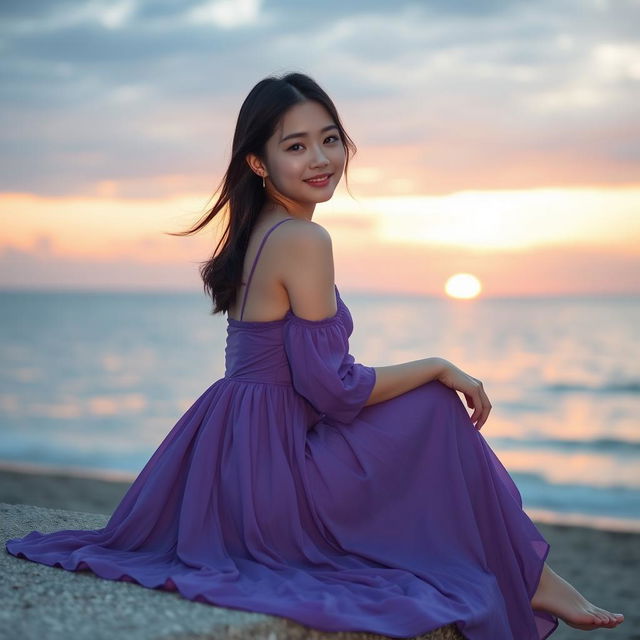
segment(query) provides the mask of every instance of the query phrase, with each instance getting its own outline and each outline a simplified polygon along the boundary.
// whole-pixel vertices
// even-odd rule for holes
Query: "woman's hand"
[[[437,379],[444,384],[449,387],[464,394],[468,407],[473,409],[473,413],[470,417],[471,421],[475,423],[476,428],[480,430],[487,419],[492,406],[485,392],[481,381],[467,374],[450,362],[445,360],[445,365],[440,375]]]

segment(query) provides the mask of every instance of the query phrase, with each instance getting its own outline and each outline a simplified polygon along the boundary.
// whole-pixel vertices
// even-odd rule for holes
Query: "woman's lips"
[[[326,186],[329,182],[331,177],[334,174],[328,174],[325,178],[321,180],[313,179],[309,179],[305,180],[306,182],[312,186],[317,187],[322,187]]]

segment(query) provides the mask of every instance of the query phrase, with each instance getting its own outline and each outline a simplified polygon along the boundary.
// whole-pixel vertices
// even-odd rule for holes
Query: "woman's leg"
[[[571,627],[583,630],[590,630],[600,628],[612,628],[623,622],[624,618],[623,614],[610,612],[594,605],[585,598],[570,584],[551,569],[549,565],[545,562],[539,585],[531,601],[532,608],[547,611],[561,619]]]

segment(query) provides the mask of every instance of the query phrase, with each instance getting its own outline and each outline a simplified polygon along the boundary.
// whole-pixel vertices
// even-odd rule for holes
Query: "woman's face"
[[[267,194],[282,202],[291,213],[312,214],[316,203],[330,200],[343,174],[346,154],[338,128],[328,112],[322,105],[314,101],[307,101],[296,105],[287,111],[272,137],[268,141],[266,147],[266,182]],[[315,185],[308,179],[325,174],[331,174],[326,182]]]

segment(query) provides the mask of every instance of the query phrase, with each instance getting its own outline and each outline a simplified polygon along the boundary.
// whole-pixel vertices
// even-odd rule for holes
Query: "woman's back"
[[[298,315],[313,320],[331,317],[336,311],[333,259],[330,235],[324,228],[313,222],[292,217],[278,219],[266,218],[255,223],[244,258],[242,283],[238,289],[234,303],[227,313],[230,319],[267,322],[284,317],[285,313],[292,308],[301,309]]]
[[[300,224],[295,218],[280,218],[275,220],[268,218],[256,222],[251,234],[244,260],[242,282],[237,291],[235,302],[229,310],[228,317],[239,320],[260,321],[268,321],[283,317],[290,305],[286,290],[281,284],[279,275],[281,268],[278,257],[283,248],[273,232],[284,222],[291,221]]]

